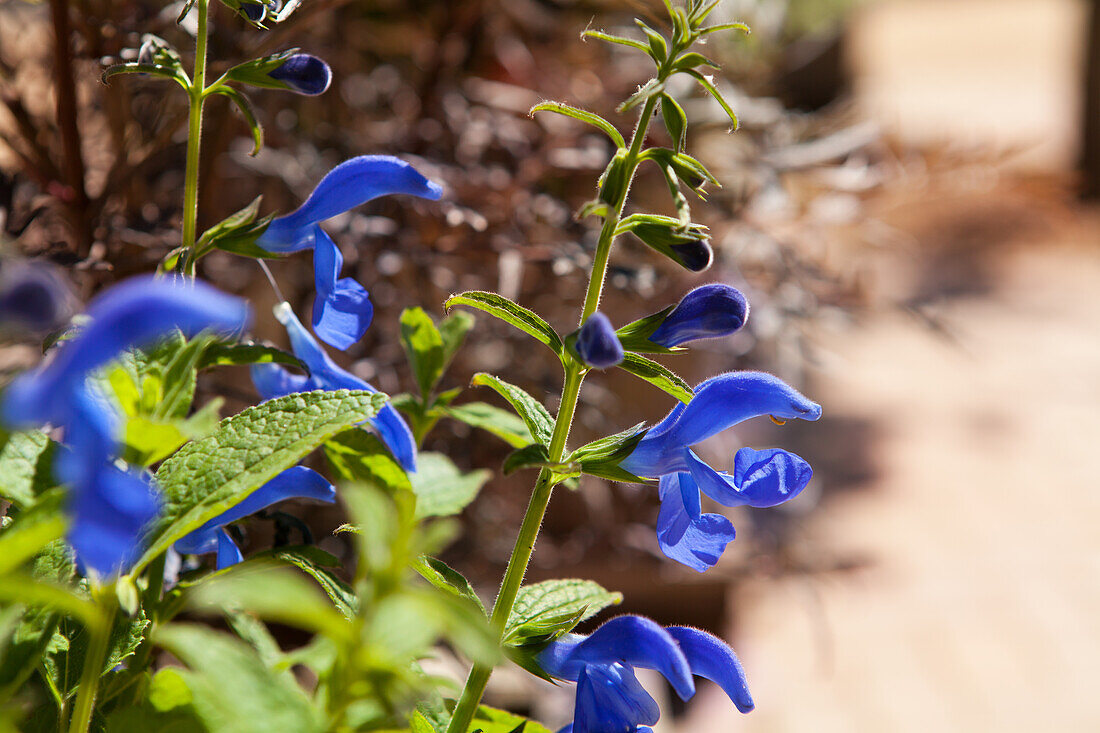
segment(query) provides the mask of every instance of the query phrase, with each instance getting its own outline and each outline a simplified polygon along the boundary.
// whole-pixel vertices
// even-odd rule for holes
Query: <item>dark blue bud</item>
[[[250,21],[257,22],[261,21],[265,15],[265,5],[246,3],[241,6],[241,9],[244,14]]]
[[[595,312],[587,319],[578,332],[575,345],[576,352],[587,365],[601,369],[615,366],[622,362],[624,358],[623,348],[609,319],[600,312]]]
[[[727,285],[716,283],[695,288],[687,294],[648,339],[655,344],[670,348],[691,340],[720,337],[732,334],[741,328],[747,319],[749,307],[744,295],[737,289]]]
[[[705,270],[711,265],[713,257],[713,251],[708,242],[703,240],[698,240],[680,244],[671,245],[672,252],[682,266],[694,272],[700,272]]]
[[[307,54],[293,54],[281,66],[269,72],[268,76],[283,83],[293,91],[306,95],[319,95],[327,89],[331,81],[332,74],[329,66],[320,58]]]
[[[60,277],[46,266],[13,264],[5,267],[0,282],[0,324],[30,331],[43,332],[55,329],[63,325],[70,315],[70,294]]]

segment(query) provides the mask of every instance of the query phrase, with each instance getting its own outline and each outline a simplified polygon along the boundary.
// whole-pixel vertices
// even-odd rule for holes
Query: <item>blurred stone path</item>
[[[731,636],[749,674],[758,710],[739,717],[713,685],[704,687],[704,698],[678,730],[695,733],[758,732],[1100,731],[1100,433],[1100,226],[1082,241],[1038,246],[1001,255],[997,288],[991,295],[947,304],[943,317],[958,341],[954,344],[902,314],[873,316],[854,330],[822,338],[836,358],[815,395],[832,415],[867,418],[882,428],[875,455],[879,478],[869,490],[839,495],[822,507],[810,526],[812,543],[869,558],[869,568],[846,575],[754,583],[740,605],[746,611]]]

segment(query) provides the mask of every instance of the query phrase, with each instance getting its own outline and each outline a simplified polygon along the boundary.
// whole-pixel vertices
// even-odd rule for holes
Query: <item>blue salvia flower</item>
[[[318,227],[319,223],[383,195],[407,194],[433,200],[440,199],[442,188],[427,179],[407,163],[391,156],[358,156],[337,166],[324,177],[301,207],[290,214],[274,219],[256,243],[271,252],[287,253],[314,248],[315,281],[317,293],[313,308],[312,325],[317,337],[342,351],[361,339],[372,319],[372,309],[366,289],[352,278],[337,279],[343,263],[341,254],[330,238]]]
[[[274,308],[275,317],[287,329],[293,353],[310,369],[310,376],[292,374],[282,367],[274,364],[255,364],[251,369],[253,383],[263,399],[271,399],[295,392],[342,389],[376,391],[371,385],[338,366],[311,336],[295,315],[289,304],[284,302]],[[416,472],[416,443],[411,431],[396,409],[387,403],[370,422],[378,432],[381,439],[400,464],[408,471]]]
[[[321,94],[329,87],[332,77],[331,69],[325,61],[313,55],[298,53],[290,56],[279,67],[267,73],[270,78],[282,83],[290,90],[300,94],[313,96]]]
[[[208,285],[147,277],[132,278],[100,295],[88,308],[89,323],[76,337],[60,346],[49,364],[18,377],[5,389],[0,406],[0,421],[12,428],[23,429],[49,424],[64,427],[64,449],[58,452],[54,467],[58,479],[69,486],[68,510],[72,518],[68,538],[82,565],[106,576],[130,564],[138,553],[141,530],[156,514],[157,500],[146,475],[122,470],[114,465],[119,425],[117,410],[89,379],[90,373],[114,359],[125,349],[147,345],[177,328],[190,335],[206,328],[229,332],[244,328],[250,315],[245,301],[223,294]]]
[[[736,455],[733,475],[720,473],[704,463],[690,447],[749,418],[769,415],[778,420],[795,419],[818,420],[822,408],[774,376],[759,372],[733,372],[710,378],[699,385],[688,405],[678,404],[667,417],[650,430],[620,466],[638,476],[660,479],[661,508],[657,530],[660,547],[667,556],[700,572],[713,566],[734,534],[732,524],[722,515],[701,513],[700,491],[724,506],[770,507],[793,498],[805,487],[812,475],[812,469],[801,457],[780,449],[757,451],[743,447]]]
[[[311,499],[327,503],[335,503],[336,489],[319,474],[306,467],[296,466],[282,472],[230,509],[205,523],[173,544],[176,551],[185,554],[198,554],[217,553],[217,569],[221,570],[242,561],[243,555],[225,528],[230,523],[260,511],[281,501],[292,499]]]
[[[624,360],[624,350],[609,319],[598,310],[590,316],[578,331],[575,346],[577,353],[587,365],[600,369],[608,368],[617,365]]]
[[[25,263],[5,262],[0,270],[0,326],[34,332],[45,332],[58,328],[65,323],[70,315],[71,296],[63,280],[50,268],[37,263]]]
[[[746,298],[739,290],[728,285],[716,283],[698,287],[688,292],[650,336],[649,340],[660,346],[671,348],[692,340],[720,337],[729,335],[740,329],[747,320],[749,308]]]
[[[749,712],[753,705],[742,666],[731,648],[719,639],[703,631],[686,627],[663,628],[651,620],[636,616],[621,616],[605,623],[589,636],[568,634],[550,644],[536,657],[536,661],[550,676],[577,683],[574,720],[558,733],[643,733],[660,719],[659,706],[636,679],[634,668],[645,668],[660,671],[683,701],[695,693],[693,674],[718,683],[741,712]]]

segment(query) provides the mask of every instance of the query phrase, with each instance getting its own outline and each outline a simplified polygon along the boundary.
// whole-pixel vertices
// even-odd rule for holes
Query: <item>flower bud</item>
[[[301,94],[313,96],[321,94],[328,88],[332,76],[330,68],[322,59],[308,54],[295,54],[290,56],[278,67],[268,72],[269,77],[283,84],[291,90]]]
[[[12,263],[4,267],[0,280],[0,324],[34,332],[45,332],[58,328],[66,322],[71,314],[71,296],[62,279],[49,268],[40,265]]]
[[[743,326],[748,316],[749,306],[743,294],[735,288],[724,284],[716,283],[695,288],[686,295],[649,337],[653,343],[668,348],[674,347],[691,340],[720,337],[732,334]]]
[[[578,332],[575,345],[576,352],[587,365],[601,369],[616,366],[624,360],[624,352],[621,344],[609,319],[600,312],[596,312],[586,320]]]
[[[713,258],[713,251],[707,240],[698,240],[686,243],[670,245],[670,249],[674,259],[682,266],[693,272],[700,272],[706,270],[711,265]]]

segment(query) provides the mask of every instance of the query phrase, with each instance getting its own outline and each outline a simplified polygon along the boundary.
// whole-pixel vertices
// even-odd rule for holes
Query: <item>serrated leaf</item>
[[[292,394],[265,402],[224,420],[214,434],[186,445],[162,465],[155,476],[164,500],[161,515],[146,535],[148,548],[135,565],[135,574],[182,536],[235,505],[283,470],[294,465],[308,453],[342,430],[375,416],[386,400],[385,395],[363,391],[336,390]]]
[[[56,446],[44,432],[32,430],[5,434],[0,431],[0,439],[3,443],[0,447],[0,498],[9,501],[19,509],[25,509],[32,505],[40,494],[54,483],[51,468]]]
[[[370,482],[386,489],[391,495],[405,492],[412,495],[412,485],[407,474],[377,437],[364,430],[356,428],[341,433],[327,441],[324,446],[324,450],[331,466],[338,476],[346,480]]]
[[[524,421],[534,439],[540,443],[548,445],[551,438],[554,426],[554,419],[542,404],[524,390],[497,377],[486,373],[476,373],[470,383],[475,386],[488,386],[506,399],[516,412]]]
[[[515,448],[521,448],[535,441],[529,429],[524,421],[513,413],[483,402],[472,402],[446,407],[443,411],[447,416],[460,421],[470,426],[484,430],[496,436]]]
[[[427,555],[423,555],[410,563],[412,567],[433,586],[441,590],[471,601],[479,607],[484,614],[488,616],[486,609],[469,582],[462,574],[455,570],[439,559]]]
[[[637,354],[628,352],[618,367],[666,392],[685,404],[691,400],[693,392],[690,386],[681,378],[673,372],[660,364]]]
[[[445,454],[430,452],[421,452],[418,456],[417,471],[409,476],[413,490],[417,497],[416,518],[441,517],[456,515],[475,499],[479,491],[492,476],[492,472],[484,469],[463,473]]]
[[[463,305],[481,310],[506,322],[536,339],[550,348],[561,358],[565,350],[560,337],[548,323],[534,312],[498,294],[484,291],[468,291],[448,298],[444,305],[447,310],[458,305]]]
[[[309,699],[294,680],[269,669],[251,648],[230,636],[196,625],[173,624],[159,628],[155,637],[157,642],[189,667],[189,671],[178,672],[190,691],[195,712],[211,730],[320,732],[323,728]]]
[[[594,113],[574,107],[565,103],[553,101],[543,101],[531,108],[528,113],[530,117],[540,111],[549,111],[576,119],[597,128],[606,134],[618,148],[626,148],[626,143],[621,133],[609,121]]]
[[[518,593],[504,632],[505,642],[523,636],[522,629],[537,629],[540,634],[550,633],[560,635],[568,632],[578,623],[595,615],[608,606],[615,605],[622,601],[622,594],[608,591],[594,581],[582,579],[556,579],[523,586]],[[576,621],[568,622],[575,617]]]
[[[400,317],[401,334],[400,339],[421,392],[421,399],[426,402],[432,390],[442,375],[445,365],[445,355],[442,335],[429,315],[421,307],[405,308]]]

